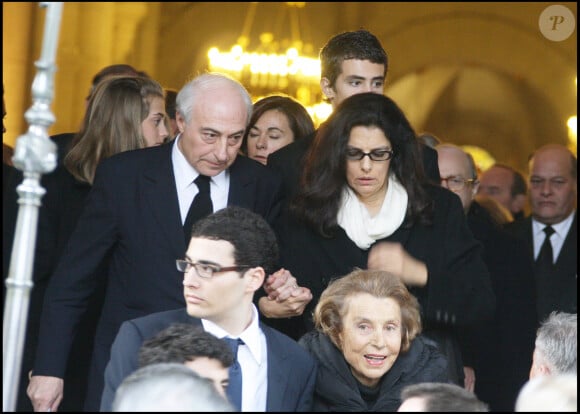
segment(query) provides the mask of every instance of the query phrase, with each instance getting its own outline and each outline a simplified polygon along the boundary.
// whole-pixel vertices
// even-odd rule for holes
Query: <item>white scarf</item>
[[[408,196],[406,190],[398,181],[393,174],[389,175],[387,191],[380,211],[375,217],[371,217],[366,207],[358,198],[352,189],[347,184],[343,190],[341,204],[339,208],[337,220],[339,225],[343,228],[350,239],[360,248],[366,250],[377,240],[387,237],[396,231],[403,222],[406,214],[408,200]]]

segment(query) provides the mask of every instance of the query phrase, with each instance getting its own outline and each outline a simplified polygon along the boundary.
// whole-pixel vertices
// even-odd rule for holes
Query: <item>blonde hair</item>
[[[162,87],[155,81],[149,78],[134,76],[120,75],[109,77],[99,83],[90,97],[80,132],[75,136],[71,149],[64,159],[64,164],[67,170],[79,181],[92,184],[97,166],[104,159],[118,153],[146,147],[141,125],[148,116],[151,102],[153,97],[164,97]]]
[[[378,298],[390,298],[396,301],[400,307],[402,320],[402,336],[401,351],[405,352],[409,349],[411,341],[422,331],[418,300],[408,290],[398,277],[385,271],[355,269],[354,271],[340,278],[333,280],[323,292],[314,312],[314,322],[316,329],[327,335],[336,346],[340,349],[339,335],[343,329],[342,321],[348,310],[348,299],[352,296],[359,293],[367,293]]]

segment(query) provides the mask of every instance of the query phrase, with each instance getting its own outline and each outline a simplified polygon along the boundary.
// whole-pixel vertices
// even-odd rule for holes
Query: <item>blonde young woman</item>
[[[157,82],[149,78],[122,75],[108,77],[98,83],[89,98],[80,131],[74,137],[70,149],[63,162],[54,172],[43,177],[42,184],[47,191],[43,198],[40,210],[36,253],[34,263],[34,287],[31,299],[27,332],[28,338],[22,372],[26,376],[33,367],[43,296],[51,276],[81,213],[84,204],[91,190],[96,169],[101,161],[118,153],[161,144],[168,135],[164,120],[165,115],[163,89]],[[65,377],[64,401],[61,410],[81,411],[96,322],[100,310],[104,289],[103,285],[93,297],[73,346],[72,363]],[[28,389],[29,397],[34,395],[34,389]],[[28,382],[24,377],[22,383],[24,388]]]

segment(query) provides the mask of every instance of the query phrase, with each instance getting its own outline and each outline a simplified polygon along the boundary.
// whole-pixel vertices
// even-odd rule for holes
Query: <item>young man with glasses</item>
[[[189,237],[184,237],[184,227],[188,230],[197,218],[230,205],[244,206],[263,216],[272,224],[277,218],[283,203],[282,181],[264,166],[238,154],[252,109],[252,102],[248,91],[237,81],[222,74],[204,73],[192,79],[180,90],[177,100],[178,122],[181,132],[179,136],[167,144],[136,151],[126,151],[103,160],[96,171],[94,182],[74,231],[51,276],[44,298],[34,368],[28,387],[28,393],[35,411],[57,411],[64,395],[65,383],[63,379],[69,364],[73,341],[78,332],[83,315],[90,306],[89,298],[102,286],[106,285],[104,302],[100,313],[89,370],[85,411],[97,411],[103,388],[103,374],[110,355],[110,347],[122,322],[152,313],[176,308],[183,304],[182,292],[178,283],[182,278],[173,261],[185,251]]]
[[[190,323],[198,326],[220,338],[240,339],[236,358],[241,369],[241,411],[310,411],[317,370],[314,360],[295,341],[260,322],[257,309],[253,302],[255,292],[262,287],[265,276],[276,269],[278,258],[278,247],[275,234],[268,224],[261,216],[241,207],[228,207],[200,220],[193,225],[191,240],[184,257],[176,260],[177,270],[184,272],[183,289],[186,307],[175,310],[155,313],[123,323],[111,349],[111,357],[105,372],[105,387],[101,403],[101,411],[110,411],[115,391],[124,378],[138,368],[137,357],[141,343],[173,323]],[[232,383],[232,375],[230,370],[230,387]]]

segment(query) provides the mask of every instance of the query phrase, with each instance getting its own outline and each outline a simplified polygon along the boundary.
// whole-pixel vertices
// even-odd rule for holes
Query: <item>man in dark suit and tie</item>
[[[256,161],[237,155],[251,114],[252,102],[248,93],[240,83],[223,75],[203,74],[186,84],[177,96],[177,117],[180,134],[175,140],[165,145],[122,153],[104,160],[97,169],[94,182],[83,212],[48,286],[42,316],[37,353],[28,393],[36,411],[56,411],[63,396],[63,378],[76,326],[87,306],[89,297],[97,284],[94,271],[104,260],[108,261],[107,291],[96,334],[85,410],[98,411],[103,385],[103,375],[112,343],[122,322],[154,312],[182,307],[184,303],[180,285],[183,276],[175,267],[175,258],[183,254],[185,246],[183,225],[193,200],[200,190],[194,180],[201,175],[207,177],[212,212],[230,205],[243,206],[263,216],[271,223],[278,217],[282,202],[282,181],[277,175]]]
[[[535,259],[534,272],[536,284],[538,318],[541,323],[552,311],[561,311],[569,313],[577,313],[577,160],[569,149],[560,144],[548,144],[537,149],[531,157],[529,163],[529,189],[531,216],[508,224],[507,229],[523,239]]]
[[[238,344],[234,354],[239,376],[237,381],[231,366],[228,393],[229,401],[240,410],[257,412],[268,411],[310,411],[311,407],[317,370],[315,362],[306,351],[290,338],[260,322],[257,308],[253,302],[254,291],[260,289],[266,276],[274,271],[278,260],[278,246],[274,232],[262,217],[244,208],[230,206],[196,222],[193,226],[191,238],[184,258],[173,261],[183,273],[183,293],[186,303],[185,308],[156,313],[124,322],[112,346],[111,357],[105,372],[105,384],[100,411],[110,411],[116,389],[126,377],[138,368],[138,353],[143,342],[174,323],[187,323],[199,326],[216,336]]]

